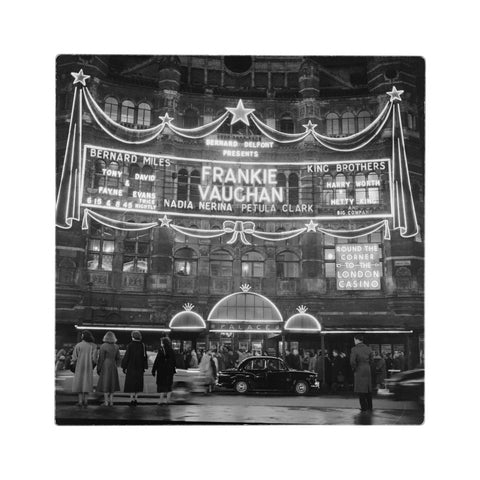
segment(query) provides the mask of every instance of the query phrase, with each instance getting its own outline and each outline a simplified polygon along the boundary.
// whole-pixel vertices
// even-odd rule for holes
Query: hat
[[[142,340],[142,336],[140,332],[138,331],[132,331],[131,335],[132,339],[140,341]]]
[[[115,335],[112,331],[108,331],[103,338],[103,342],[110,343],[114,343],[118,340],[117,339]]]

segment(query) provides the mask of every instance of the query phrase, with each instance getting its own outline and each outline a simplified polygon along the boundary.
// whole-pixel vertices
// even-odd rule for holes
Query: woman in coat
[[[198,360],[197,355],[195,350],[193,349],[191,352],[191,356],[190,361],[189,368],[198,368]]]
[[[113,400],[114,392],[120,390],[119,379],[117,365],[120,359],[119,347],[115,344],[117,340],[113,332],[108,331],[103,338],[103,343],[100,348],[99,352],[97,370],[99,377],[96,392],[104,392],[104,401],[103,406],[113,406]]]
[[[160,395],[158,404],[161,405],[162,403],[166,404],[170,403],[174,374],[176,373],[175,362],[175,353],[172,348],[170,340],[167,336],[161,339],[161,344],[152,369],[152,374],[153,376],[157,375],[156,381],[157,385],[157,391]]]
[[[212,390],[216,380],[216,371],[218,371],[218,363],[216,363],[216,359],[210,350],[203,355],[199,365],[199,370],[204,376],[207,388],[209,394]]]
[[[74,393],[78,393],[78,401],[77,406],[82,406],[86,407],[88,404],[88,394],[93,391],[93,369],[94,369],[97,357],[97,348],[94,342],[94,338],[88,330],[82,332],[82,340],[74,348],[72,356],[72,361],[75,365],[75,369],[72,390]]]
[[[373,363],[373,352],[370,347],[369,347],[363,343],[363,336],[359,334],[354,337],[355,346],[351,349],[350,362],[354,375],[354,392],[358,394],[362,413],[363,411],[372,410],[372,390],[371,367]]]
[[[144,384],[144,371],[148,369],[148,362],[145,345],[141,342],[142,336],[139,331],[133,331],[131,334],[132,342],[127,345],[126,351],[122,361],[121,367],[126,375],[124,388],[124,392],[130,393],[130,406],[138,406],[137,398],[138,392],[143,392]]]

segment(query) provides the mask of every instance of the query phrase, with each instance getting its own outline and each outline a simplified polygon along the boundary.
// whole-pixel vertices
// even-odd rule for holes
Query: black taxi
[[[318,385],[315,372],[290,369],[281,358],[269,356],[255,356],[244,359],[236,368],[227,369],[219,372],[216,386],[224,388],[231,389],[240,394],[244,394],[251,391],[260,391],[264,392],[275,391],[293,392],[299,395],[304,395]]]

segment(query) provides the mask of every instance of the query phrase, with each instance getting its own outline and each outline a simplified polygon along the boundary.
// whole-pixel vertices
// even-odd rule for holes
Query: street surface
[[[85,408],[75,406],[76,396],[57,393],[56,410],[56,422],[60,425],[91,424],[130,424],[134,425],[147,424],[299,424],[326,425],[417,425],[423,423],[423,411],[413,402],[392,400],[374,397],[372,413],[363,413],[359,411],[358,401],[351,393],[340,396],[314,394],[303,397],[291,395],[260,394],[238,395],[224,392],[207,395],[194,395],[188,403],[176,403],[168,405],[157,405],[158,397],[151,395],[139,397],[139,404],[136,408],[129,406],[129,397],[123,393],[115,397],[115,405],[111,407],[100,406],[100,399],[91,398],[89,406]]]

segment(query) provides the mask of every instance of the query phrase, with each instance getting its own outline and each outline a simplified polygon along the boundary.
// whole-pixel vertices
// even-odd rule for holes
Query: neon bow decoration
[[[303,132],[292,134],[279,131],[262,122],[254,113],[254,108],[245,108],[240,99],[236,108],[226,107],[227,111],[218,118],[204,125],[190,129],[177,127],[168,113],[161,117],[161,123],[150,128],[140,130],[123,126],[110,118],[97,103],[88,89],[86,81],[91,77],[81,72],[72,72],[74,89],[73,100],[63,166],[56,204],[56,224],[59,228],[68,229],[72,227],[73,221],[80,221],[85,168],[82,152],[83,148],[82,130],[85,104],[93,120],[107,135],[120,142],[130,144],[145,144],[154,140],[167,130],[184,138],[199,139],[215,133],[231,115],[231,124],[241,121],[247,125],[253,124],[262,134],[277,143],[283,144],[300,142],[310,135],[323,147],[333,151],[352,152],[364,147],[379,135],[389,119],[392,125],[392,164],[390,176],[392,195],[393,229],[399,231],[403,238],[415,237],[419,231],[410,181],[400,108],[402,90],[398,90],[394,87],[387,94],[390,98],[375,119],[366,128],[352,135],[340,138],[327,137],[316,131],[317,126],[310,121],[305,126]],[[339,231],[330,231],[308,227],[286,232],[256,232],[253,222],[231,221],[220,230],[199,230],[171,225],[172,228],[185,234],[205,238],[213,238],[232,232],[232,237],[228,243],[234,243],[239,238],[244,244],[250,244],[246,238],[245,233],[259,239],[276,241],[288,239],[305,232],[315,231],[340,237]],[[118,221],[99,215],[95,218],[90,208],[84,219],[84,224],[88,224],[88,218],[93,218],[97,221],[111,223],[112,227],[127,230],[132,228]],[[152,228],[158,224],[153,223],[146,227],[144,223],[139,229]],[[385,229],[386,239],[390,236],[387,225]]]
[[[245,234],[253,234],[255,230],[255,226],[254,222],[250,221],[242,222],[244,221],[225,221],[223,224],[223,231],[227,233],[233,233],[231,239],[226,243],[230,244],[234,244],[240,236],[242,243],[248,245],[252,244],[246,239]]]

